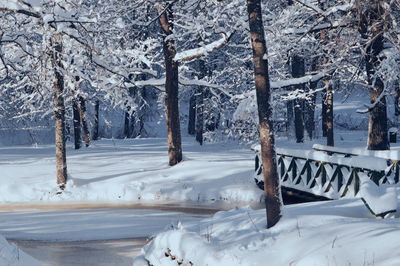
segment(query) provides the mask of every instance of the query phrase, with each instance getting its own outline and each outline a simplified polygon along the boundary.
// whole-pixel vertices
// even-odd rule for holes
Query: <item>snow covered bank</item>
[[[207,144],[201,147],[191,139],[186,139],[183,146],[184,152],[184,161],[175,167],[168,167],[166,139],[132,139],[128,140],[103,140],[95,142],[92,147],[75,150],[68,146],[67,157],[69,179],[66,190],[61,194],[57,196],[55,172],[54,145],[40,145],[36,147],[24,146],[0,147],[0,176],[2,184],[0,188],[0,203],[38,203],[61,202],[65,203],[80,202],[133,203],[174,201],[213,202],[221,201],[228,202],[259,202],[262,192],[256,186],[252,178],[253,174],[253,162],[254,154],[245,147],[239,147],[233,144]]]
[[[13,244],[9,244],[6,239],[2,236],[0,234],[0,265],[15,266],[43,266],[43,264],[42,264],[22,251],[17,246]]]
[[[273,229],[265,230],[265,210],[253,210],[249,208],[237,208],[230,211],[216,213],[213,217],[194,224],[184,224],[173,230],[164,232],[156,236],[143,250],[141,255],[135,259],[134,266],[147,265],[147,260],[153,265],[274,265],[302,265],[306,266],[337,265],[400,265],[400,252],[398,239],[400,235],[400,223],[398,219],[392,219],[378,220],[372,217],[360,199],[347,199],[329,202],[313,203],[286,206],[282,220]]]

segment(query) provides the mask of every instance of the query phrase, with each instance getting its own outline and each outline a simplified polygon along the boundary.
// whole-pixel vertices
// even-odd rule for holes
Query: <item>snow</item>
[[[361,184],[360,192],[360,196],[373,214],[378,215],[385,214],[389,212],[395,212],[397,208],[397,191],[396,186],[388,185],[382,185],[378,186],[367,177]]]
[[[179,61],[179,62],[191,60],[197,57],[201,56],[206,55],[218,49],[224,45],[228,41],[230,37],[233,33],[228,33],[230,34],[221,34],[222,36],[221,38],[213,42],[198,48],[191,49],[181,52],[177,53],[174,58],[174,61]]]
[[[179,228],[158,234],[142,251],[141,255],[133,261],[135,266],[142,265],[147,260],[153,265],[183,265],[259,265],[262,261],[270,265],[400,265],[400,253],[397,240],[400,235],[400,224],[397,219],[377,220],[367,210],[361,200],[357,199],[333,201],[286,206],[281,221],[274,227],[270,229],[265,229],[265,210],[253,210],[247,207],[217,213],[212,217],[195,224],[185,223]]]
[[[2,236],[0,234],[0,265],[9,266],[43,266],[43,264],[31,257],[21,250],[15,245],[13,244],[9,244],[6,239]]]
[[[166,139],[156,139],[106,140],[95,141],[91,147],[73,151],[72,144],[68,144],[67,158],[69,177],[66,190],[58,196],[55,173],[54,145],[0,147],[0,175],[3,183],[0,189],[0,203],[5,204],[9,203],[94,202],[132,203],[178,201],[207,202],[259,202],[262,193],[255,185],[251,177],[253,173],[253,155],[251,151],[238,147],[235,143],[205,145],[202,149],[193,140],[185,139],[183,148],[184,152],[184,161],[175,167],[168,167],[167,147]]]

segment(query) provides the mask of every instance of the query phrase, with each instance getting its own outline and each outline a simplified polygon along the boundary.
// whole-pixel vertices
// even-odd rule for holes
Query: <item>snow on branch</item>
[[[370,104],[364,104],[364,107],[367,109],[357,109],[356,112],[362,114],[370,112],[375,108],[377,104],[381,102],[382,100],[387,94],[385,90],[383,90],[379,96],[375,101],[374,103]]]
[[[291,86],[304,84],[312,82],[315,82],[327,76],[327,73],[323,72],[319,72],[319,73],[312,75],[308,75],[298,78],[294,78],[286,80],[272,81],[270,83],[270,87],[274,89]]]
[[[229,42],[230,39],[234,33],[233,31],[232,33],[228,34],[222,33],[222,38],[204,46],[192,49],[177,53],[174,58],[174,61],[182,62],[191,60],[205,55],[219,49]]]

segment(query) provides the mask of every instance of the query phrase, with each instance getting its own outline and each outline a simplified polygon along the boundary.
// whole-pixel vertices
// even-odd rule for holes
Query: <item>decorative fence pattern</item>
[[[399,183],[399,160],[386,159],[370,156],[360,156],[353,154],[336,153],[331,151],[327,152],[310,150],[306,151],[283,149],[277,149],[277,153],[278,173],[280,177],[282,186],[321,196],[332,199],[337,199],[343,197],[356,197],[360,189],[360,186],[363,180],[368,179],[372,180],[376,185],[387,184],[395,184]],[[263,185],[262,168],[260,157],[259,149],[253,148],[257,153],[255,160],[255,179],[257,183]]]

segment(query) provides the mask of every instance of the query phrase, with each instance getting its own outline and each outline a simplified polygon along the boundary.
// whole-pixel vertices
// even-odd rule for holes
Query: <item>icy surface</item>
[[[2,236],[0,234],[0,265],[9,266],[43,266],[43,264],[42,264],[19,249],[16,245],[12,244],[9,244],[6,239]]]

